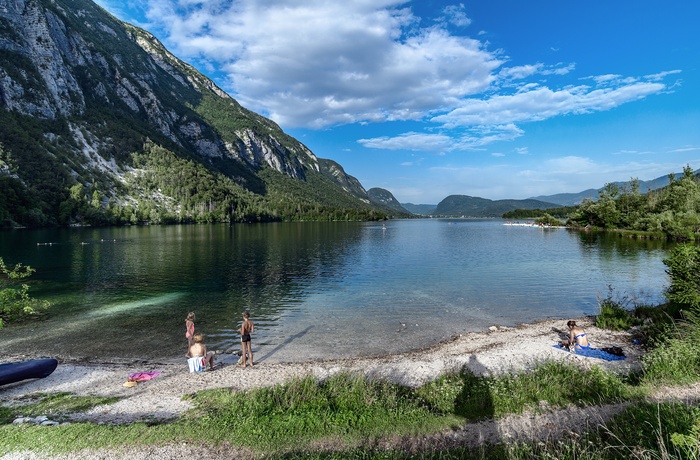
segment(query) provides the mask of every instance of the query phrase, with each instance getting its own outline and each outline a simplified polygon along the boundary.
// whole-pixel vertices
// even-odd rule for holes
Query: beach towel
[[[200,357],[194,357],[187,360],[189,368],[190,373],[198,372],[202,372],[203,368],[204,358]]]
[[[573,353],[577,355],[592,358],[602,359],[607,361],[611,361],[624,360],[626,356],[620,356],[607,352],[603,350],[594,348],[590,348],[586,349],[576,348]],[[571,352],[566,348],[564,348],[557,344],[553,346],[553,347],[566,352]]]
[[[141,372],[133,373],[129,375],[129,380],[139,382],[147,381],[160,375],[162,373],[159,371],[154,371],[150,372]]]

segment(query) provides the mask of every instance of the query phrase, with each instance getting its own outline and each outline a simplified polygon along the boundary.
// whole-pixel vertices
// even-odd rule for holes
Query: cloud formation
[[[447,25],[469,26],[469,20],[459,6],[448,7],[430,26],[422,26],[403,0],[350,0],[342,2],[279,0],[260,2],[256,0],[225,1],[221,0],[145,0],[149,27],[165,31],[167,45],[180,57],[212,63],[227,74],[228,89],[244,105],[267,115],[284,126],[319,128],[349,123],[418,120],[443,107],[454,107],[462,98],[486,91],[495,79],[493,72],[503,63],[495,53],[487,51],[483,43],[469,37],[450,34]]]
[[[610,74],[578,78],[578,84],[557,81],[575,72],[574,63],[508,65],[508,59],[498,50],[491,52],[479,32],[469,29],[471,22],[462,4],[446,6],[432,18],[416,16],[407,0],[348,0],[341,2],[318,0],[141,0],[148,23],[142,26],[162,31],[168,47],[186,60],[196,60],[201,66],[224,73],[225,88],[247,108],[268,116],[286,128],[300,127],[319,129],[347,124],[418,120],[425,124],[425,132],[407,132],[396,136],[359,140],[366,148],[395,150],[401,149],[443,152],[478,149],[492,142],[514,139],[524,134],[523,124],[559,116],[605,111],[670,89],[664,80],[679,71],[673,70],[643,77]]]

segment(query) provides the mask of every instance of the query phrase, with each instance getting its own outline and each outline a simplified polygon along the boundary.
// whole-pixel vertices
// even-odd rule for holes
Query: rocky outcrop
[[[118,20],[88,0],[7,0],[0,4],[0,109],[41,120],[70,121],[71,129],[64,133],[52,132],[45,135],[54,145],[72,151],[76,158],[85,157],[85,151],[91,159],[83,168],[113,177],[116,182],[129,167],[129,152],[124,149],[146,139],[169,143],[168,148],[199,157],[205,162],[216,159],[241,163],[228,171],[244,169],[254,174],[262,168],[270,168],[293,179],[303,180],[310,171],[321,172],[318,158],[302,144],[284,133],[274,122],[247,110],[207,78],[169,52],[152,34]],[[366,194],[358,181],[345,175],[341,168],[334,173],[339,177],[338,183],[350,193]],[[80,168],[68,167],[75,173]],[[125,135],[131,141],[122,142]]]

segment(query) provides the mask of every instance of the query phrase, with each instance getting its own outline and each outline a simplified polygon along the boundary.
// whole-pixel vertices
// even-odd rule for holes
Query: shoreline
[[[601,330],[592,325],[592,317],[574,318],[586,330],[594,347],[621,346],[628,358],[621,361],[608,361],[580,356],[554,348],[566,326],[566,320],[546,320],[509,327],[492,326],[486,331],[464,333],[424,349],[396,354],[323,360],[298,360],[281,363],[258,362],[254,367],[242,368],[234,364],[220,365],[212,371],[190,374],[185,360],[178,364],[140,361],[118,362],[96,362],[60,360],[58,368],[48,378],[18,382],[0,387],[0,402],[4,405],[19,405],[22,398],[33,393],[69,392],[79,395],[116,396],[121,399],[114,404],[95,407],[83,413],[71,415],[70,420],[112,424],[174,419],[193,406],[182,397],[204,389],[225,388],[240,391],[280,384],[293,378],[312,376],[323,379],[340,372],[359,372],[370,378],[382,379],[410,387],[418,387],[448,372],[467,368],[477,375],[497,375],[502,373],[526,370],[545,360],[568,360],[585,367],[597,365],[614,372],[624,373],[637,368],[643,349],[633,343],[629,333]],[[139,383],[133,387],[124,387],[130,373],[160,371],[160,375],[149,381]],[[24,356],[5,358],[5,362],[35,358]]]

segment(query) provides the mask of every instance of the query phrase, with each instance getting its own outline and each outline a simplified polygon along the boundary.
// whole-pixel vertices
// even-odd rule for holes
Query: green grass
[[[626,383],[620,378],[597,367],[585,370],[572,364],[547,360],[528,373],[524,371],[495,377],[477,377],[467,371],[443,376],[435,381],[427,384],[417,391],[437,412],[458,415],[469,421],[521,413],[526,409],[535,410],[544,400],[549,406],[564,407],[572,404],[580,406],[613,402],[640,397],[639,391]]]
[[[665,341],[645,355],[641,360],[644,371],[644,382],[651,384],[664,384],[673,385],[694,383],[700,380],[700,351],[697,342],[683,338],[674,338]]]
[[[410,389],[383,381],[372,381],[353,374],[339,374],[319,383],[311,377],[292,381],[282,385],[245,392],[233,392],[229,390],[209,390],[197,393],[194,397],[199,417],[191,419],[194,425],[203,418],[208,420],[208,427],[214,426],[219,438],[237,444],[243,444],[255,449],[271,450],[291,448],[296,445],[323,441],[328,438],[350,445],[391,435],[411,435],[431,432],[448,426],[458,420],[448,414],[435,414],[416,393]]]
[[[106,404],[112,404],[118,401],[118,397],[77,396],[71,393],[65,392],[59,392],[50,394],[36,393],[25,396],[22,400],[23,405],[11,408],[3,407],[0,413],[7,416],[0,415],[0,424],[11,422],[14,418],[20,415],[27,417],[35,417],[41,415],[45,415],[55,421],[59,421],[67,414],[79,412],[83,412],[95,406]]]
[[[673,460],[694,460],[700,457],[700,408],[678,403],[653,404],[641,402],[631,406],[604,425],[594,426],[588,431],[561,439],[552,439],[540,442],[502,442],[495,445],[485,444],[477,448],[459,447],[445,447],[439,444],[419,450],[413,449],[409,446],[386,448],[368,447],[350,449],[340,452],[310,452],[300,449],[270,458],[283,458],[289,460],[298,458],[324,460],[339,459],[382,459],[393,460],[416,459],[434,460],[467,459],[521,460],[542,459],[576,460],[658,459]]]
[[[637,398],[638,392],[619,378],[598,368],[583,370],[571,364],[545,362],[532,371],[497,377],[477,377],[467,371],[449,374],[418,389],[413,389],[380,380],[370,380],[358,375],[340,373],[320,383],[311,377],[293,380],[281,385],[242,392],[220,389],[202,391],[190,396],[195,408],[175,422],[154,424],[141,423],[113,426],[78,423],[56,427],[0,426],[0,453],[7,453],[27,444],[40,451],[65,452],[88,447],[109,448],[120,445],[189,442],[225,443],[261,452],[276,453],[292,451],[300,445],[332,446],[345,451],[364,446],[380,443],[382,439],[411,437],[418,438],[463,425],[466,421],[500,417],[528,409],[537,410],[542,400],[551,406],[588,405]],[[37,401],[22,408],[23,414],[33,415],[81,411],[101,401],[80,399],[66,394],[40,395]],[[90,432],[89,444],[82,439]]]
[[[416,389],[343,372],[320,382],[311,377],[292,380],[284,384],[243,392],[220,389],[202,391],[189,396],[195,407],[176,421],[117,425],[99,425],[92,423],[74,423],[53,427],[9,424],[16,415],[47,415],[53,420],[100,404],[111,403],[116,399],[84,398],[65,393],[31,395],[22,406],[0,408],[0,455],[30,447],[33,452],[52,454],[99,448],[110,449],[177,443],[220,445],[278,458],[371,458],[388,459],[421,458],[433,459],[470,458],[520,459],[539,458],[579,459],[654,458],[684,459],[696,458],[700,429],[700,410],[697,405],[644,403],[641,399],[661,382],[650,372],[638,379],[609,373],[598,367],[583,369],[571,363],[548,361],[539,364],[535,369],[492,377],[477,377],[467,370],[451,373]],[[501,418],[510,414],[621,402],[632,403],[628,410],[602,427],[597,427],[593,419],[589,431],[575,438],[559,441],[513,443],[506,440],[496,445],[483,445],[477,449],[449,447],[439,435],[436,442],[421,442],[428,437],[450,432],[468,422]],[[688,355],[668,354],[658,358],[666,366],[688,362]],[[679,344],[669,339],[669,350],[678,351]]]

